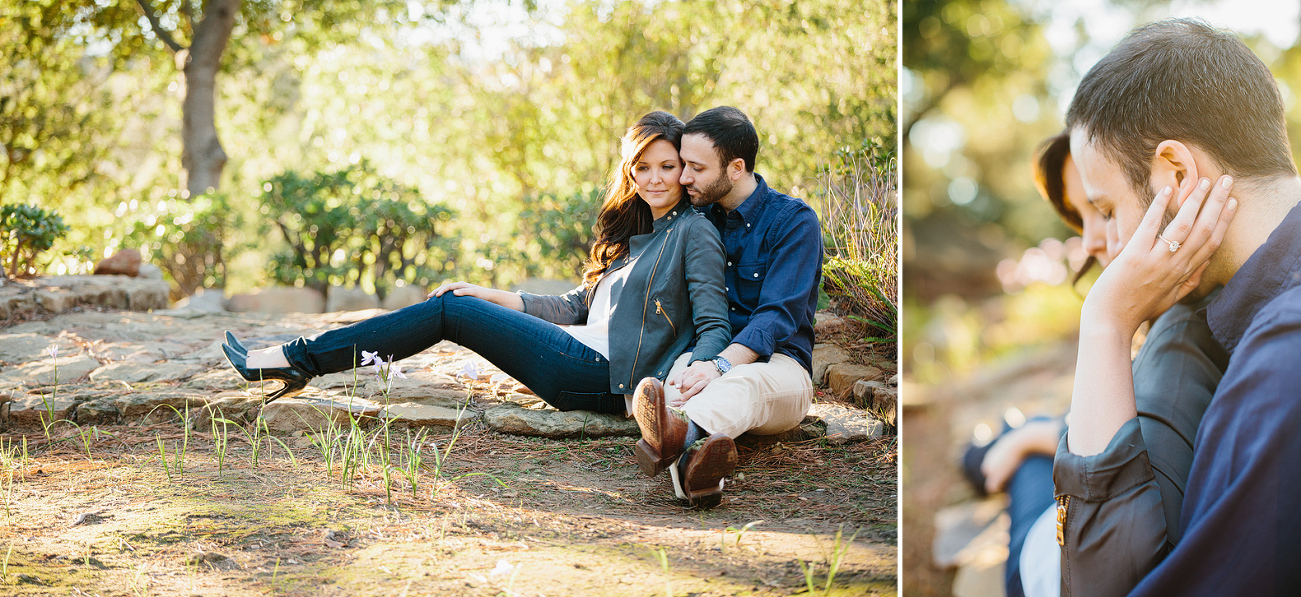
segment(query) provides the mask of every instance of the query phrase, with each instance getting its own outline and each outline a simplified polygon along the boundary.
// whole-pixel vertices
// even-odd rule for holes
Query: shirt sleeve
[[[524,305],[524,313],[528,314],[559,325],[578,325],[585,324],[589,310],[586,302],[588,290],[585,286],[580,286],[563,295],[540,295],[523,292],[518,293]]]
[[[1068,452],[1066,436],[1062,438],[1054,461],[1053,474],[1058,507],[1059,542],[1062,550],[1062,595],[1074,597],[1117,597],[1125,595],[1158,563],[1165,552],[1166,528],[1160,493],[1140,430],[1139,419],[1135,417],[1124,423],[1103,452],[1088,457]]]
[[[1301,527],[1301,475],[1296,470],[1301,451],[1301,401],[1298,397],[1301,383],[1301,310],[1284,308],[1266,314],[1268,307],[1258,314],[1234,352],[1223,379],[1199,429],[1183,509],[1184,536],[1164,560],[1138,586],[1131,595],[1143,596],[1182,595],[1301,595]]]
[[[816,292],[822,255],[821,229],[815,213],[806,207],[789,214],[792,223],[782,227],[771,241],[770,261],[759,296],[759,303],[746,325],[732,341],[746,346],[762,357],[771,357],[777,347],[786,344],[799,329],[811,294]]]
[[[724,282],[725,252],[719,233],[708,221],[701,217],[694,221],[692,228],[688,230],[684,257],[687,288],[691,306],[695,333],[695,345],[692,362],[713,359],[730,343],[732,337],[730,324],[727,314],[728,302]]]

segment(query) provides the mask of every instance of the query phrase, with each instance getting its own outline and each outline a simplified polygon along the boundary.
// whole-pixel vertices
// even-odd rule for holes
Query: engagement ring
[[[1181,247],[1181,243],[1177,241],[1172,241],[1167,239],[1162,235],[1158,234],[1158,238],[1162,241],[1168,243],[1170,252],[1175,252]]]

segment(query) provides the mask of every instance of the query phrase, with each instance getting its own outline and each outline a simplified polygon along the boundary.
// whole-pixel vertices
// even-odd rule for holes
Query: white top
[[[589,311],[586,325],[559,326],[576,339],[609,359],[609,322],[622,291],[627,278],[636,261],[635,257],[628,261],[626,265],[612,272],[608,272],[598,281]]]

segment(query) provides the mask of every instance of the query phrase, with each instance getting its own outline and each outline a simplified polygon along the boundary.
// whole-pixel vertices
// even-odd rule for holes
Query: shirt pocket
[[[736,269],[737,273],[737,297],[746,310],[750,312],[757,308],[761,289],[765,278],[768,264],[765,262],[752,264],[738,264]]]

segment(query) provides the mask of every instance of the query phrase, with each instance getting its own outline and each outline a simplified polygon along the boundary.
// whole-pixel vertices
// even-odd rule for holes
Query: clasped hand
[[[1163,217],[1174,195],[1174,189],[1167,186],[1158,193],[1137,229],[1114,260],[1101,274],[1085,299],[1082,325],[1115,326],[1115,331],[1131,337],[1143,321],[1156,317],[1197,288],[1211,256],[1219,246],[1237,209],[1237,200],[1229,197],[1233,179],[1223,175],[1214,185],[1207,179],[1186,182],[1178,192],[1186,198],[1170,224],[1161,230]]]

